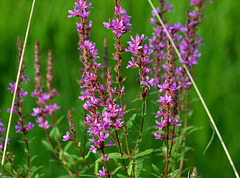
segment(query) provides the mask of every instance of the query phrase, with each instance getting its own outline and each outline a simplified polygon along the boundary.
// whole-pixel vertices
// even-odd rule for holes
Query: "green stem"
[[[27,177],[29,173],[30,167],[30,156],[29,145],[27,140],[23,138],[24,143],[25,142],[27,150],[27,155],[28,159],[27,163],[29,164],[27,164],[28,166],[26,174],[25,178],[26,177]],[[26,139],[26,136],[25,137]]]
[[[71,169],[66,166],[68,165],[65,165],[59,157],[57,153],[54,148],[53,144],[50,138],[48,131],[45,129],[44,129],[49,143],[51,147],[53,153],[62,166],[67,170],[70,176],[72,176],[73,173],[74,175],[78,174],[70,170]]]
[[[182,149],[182,155],[183,155],[181,159],[179,168],[180,172],[179,173],[179,177],[181,177],[182,169],[183,169],[184,157],[185,156],[184,152],[186,144],[186,131],[184,131],[183,136],[183,140],[182,147],[183,151]],[[188,90],[187,96],[186,107],[186,111],[184,125],[184,129],[188,128],[187,127],[188,118],[189,106],[190,94]]]
[[[117,130],[115,130],[117,143],[118,145],[119,150],[123,164],[123,166],[128,177],[130,177],[128,174],[126,166],[124,160],[122,151],[119,139],[118,135]]]
[[[87,162],[85,158],[83,153],[81,151],[79,146],[77,142],[76,136],[74,134],[74,141],[81,156],[83,160],[91,172],[95,177],[97,177]],[[79,172],[78,173],[79,175]]]
[[[167,127],[166,125],[167,129],[167,134],[166,143],[167,151],[166,160],[166,164],[163,176],[165,175],[165,178],[167,178],[168,171],[169,159],[169,139],[170,135],[169,131],[170,133],[169,126],[170,126],[169,119],[169,114],[167,117]],[[168,106],[167,113],[169,113],[170,106],[168,103]]]

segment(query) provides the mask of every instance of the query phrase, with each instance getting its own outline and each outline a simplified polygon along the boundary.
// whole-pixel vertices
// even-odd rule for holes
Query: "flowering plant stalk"
[[[114,40],[112,58],[116,62],[109,67],[107,50],[109,46],[105,37],[104,44],[104,56],[101,62],[101,55],[96,48],[96,44],[92,40],[91,28],[95,28],[90,15],[93,3],[88,0],[76,0],[73,10],[69,10],[69,18],[75,17],[80,21],[76,23],[79,38],[78,47],[82,66],[80,70],[81,78],[79,82],[79,99],[83,104],[79,106],[79,111],[83,113],[77,122],[73,110],[68,109],[67,121],[57,117],[57,113],[63,110],[53,100],[58,94],[57,89],[53,89],[53,69],[52,52],[49,51],[47,63],[46,86],[44,90],[40,61],[39,42],[35,46],[35,87],[31,95],[36,99],[36,105],[32,106],[33,110],[32,114],[22,115],[23,107],[22,100],[27,94],[21,87],[22,82],[30,82],[24,73],[25,66],[22,66],[14,111],[18,117],[16,132],[22,133],[22,139],[25,144],[27,156],[27,164],[21,172],[14,165],[12,159],[12,153],[6,155],[5,168],[12,177],[26,177],[39,176],[38,169],[30,165],[31,161],[28,137],[35,124],[45,133],[47,142],[43,141],[46,148],[52,152],[56,159],[66,171],[67,177],[136,177],[152,175],[156,177],[165,177],[174,176],[179,177],[186,173],[182,172],[185,151],[180,152],[186,145],[186,135],[188,110],[190,97],[188,91],[192,84],[182,66],[186,66],[191,72],[201,54],[198,48],[202,43],[202,39],[197,34],[196,26],[200,24],[203,16],[201,11],[209,0],[191,0],[189,5],[194,6],[194,10],[187,12],[187,18],[185,26],[178,22],[174,24],[169,23],[164,13],[172,13],[173,5],[164,0],[159,0],[159,6],[149,22],[154,25],[153,32],[153,37],[149,39],[145,34],[139,35],[129,34],[134,27],[131,23],[131,17],[121,5],[121,0],[114,0],[113,18],[109,18],[108,22],[103,22],[103,26],[112,31]],[[126,98],[129,97],[127,81],[127,74],[123,72],[124,68],[133,73],[137,70],[136,79],[138,83],[139,92],[136,97],[140,104],[141,108],[131,108],[131,103],[128,103]],[[145,123],[155,119],[155,124],[151,129],[153,135],[145,135],[149,138],[155,138],[154,143],[163,145],[156,149],[149,148],[145,150],[142,142],[147,130]],[[146,161],[150,155],[163,157],[161,161],[152,163],[153,170],[147,170]],[[152,107],[151,102],[155,103],[158,107],[153,115],[149,114],[147,106]],[[181,56],[179,61],[170,37],[180,51]],[[69,129],[63,134],[61,122],[68,123]],[[163,19],[164,27],[154,18],[158,15]],[[198,177],[197,168],[194,168],[190,177]],[[0,122],[0,135],[4,130],[4,123]],[[10,83],[9,89],[12,93],[15,83]],[[149,102],[150,95],[155,96],[155,101]],[[122,41],[122,37],[130,39],[126,44]],[[26,122],[27,116],[32,118],[31,122]],[[5,141],[1,138],[1,150]],[[163,161],[166,166],[161,166]],[[63,115],[67,115],[64,110]],[[82,124],[77,125],[78,121]]]

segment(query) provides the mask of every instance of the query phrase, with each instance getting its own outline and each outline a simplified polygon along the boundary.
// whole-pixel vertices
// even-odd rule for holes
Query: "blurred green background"
[[[195,80],[213,116],[238,171],[240,171],[239,151],[240,147],[240,124],[239,120],[240,112],[240,53],[240,34],[239,13],[240,1],[217,0],[210,4],[208,3],[204,13],[206,17],[198,28],[204,44],[201,48],[202,55],[198,65],[194,68]],[[41,56],[44,76],[48,49],[52,49],[54,64],[54,84],[61,96],[54,100],[61,106],[61,110],[56,112],[57,117],[66,116],[68,108],[73,108],[75,120],[79,120],[82,116],[76,111],[81,109],[81,103],[78,98],[80,92],[77,80],[80,79],[79,69],[81,65],[78,59],[78,52],[77,47],[78,39],[76,27],[77,18],[67,19],[68,10],[73,8],[74,0],[63,1],[55,0],[47,1],[42,0],[36,2],[25,55],[25,63],[27,64],[26,75],[32,80],[26,88],[30,93],[34,87],[34,44],[36,40],[40,40]],[[0,112],[0,117],[7,126],[8,114],[6,110],[10,106],[12,94],[7,89],[8,83],[15,80],[17,64],[17,36],[24,37],[32,1],[28,0],[10,1],[0,0]],[[234,177],[234,174],[220,143],[216,135],[205,156],[203,152],[211,137],[212,131],[208,118],[193,88],[190,95],[193,101],[190,107],[195,110],[189,124],[202,128],[187,136],[187,146],[194,148],[186,154],[186,161],[183,167],[191,169],[195,165],[202,177]],[[93,21],[91,40],[95,43],[101,57],[102,55],[102,46],[104,37],[108,37],[109,43],[109,57],[111,61],[112,45],[112,34],[110,30],[105,29],[102,23],[113,16],[114,0],[93,0],[93,7],[90,17]],[[147,1],[131,0],[120,2],[127,11],[128,15],[132,16],[131,21],[133,25],[132,35],[144,33],[151,38],[152,27],[149,23],[151,15],[151,9]],[[43,161],[46,167],[39,172],[44,173],[46,177],[57,177],[67,172],[57,163],[48,161],[54,156],[49,152],[45,153],[41,140],[45,139],[45,132],[36,126],[32,133],[35,137],[30,147],[32,155],[39,155],[34,164],[41,165]],[[174,4],[174,12],[168,15],[170,22],[185,22],[185,15],[189,0],[179,1],[175,0],[169,2]],[[136,71],[130,73],[124,70],[128,77],[125,83],[127,95],[132,97],[125,98],[125,102],[130,101],[136,97],[138,83],[135,78]],[[21,144],[14,141],[20,136],[15,134],[14,124],[17,122],[14,120],[11,128],[9,151],[13,150],[18,155],[15,161],[20,161],[23,152]],[[153,129],[144,134],[141,150],[153,147],[158,149],[162,141],[156,141],[151,133]],[[146,170],[151,170],[151,163],[158,164],[159,156],[152,155],[144,162]],[[25,113],[31,113],[32,107],[36,107],[34,100],[29,96],[25,102]],[[149,114],[145,127],[155,125],[154,116]],[[131,38],[126,34],[123,39],[124,43]],[[130,56],[125,54],[125,66]],[[157,108],[150,108],[148,112],[156,112]],[[69,128],[65,126],[61,128],[63,133]],[[144,172],[143,177],[152,177]],[[29,121],[35,119],[30,116]],[[62,121],[67,125],[67,120]],[[110,65],[115,62],[109,61]]]

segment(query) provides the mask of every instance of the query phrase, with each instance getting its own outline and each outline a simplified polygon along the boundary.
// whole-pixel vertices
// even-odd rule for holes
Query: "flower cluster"
[[[116,0],[115,3],[114,12],[115,16],[113,20],[109,19],[109,23],[105,22],[103,23],[104,25],[107,29],[111,29],[114,35],[115,42],[114,46],[116,50],[115,53],[112,54],[114,59],[115,60],[119,62],[115,65],[115,66],[114,70],[116,71],[118,76],[116,78],[117,82],[119,85],[119,89],[121,89],[122,85],[123,78],[121,72],[122,63],[123,59],[122,58],[122,54],[125,50],[124,45],[121,44],[121,40],[122,34],[126,34],[128,32],[132,25],[130,22],[130,16],[127,15],[126,10],[125,10],[119,5],[120,1],[121,0]]]
[[[83,107],[88,113],[85,119],[85,124],[89,125],[88,132],[91,138],[89,139],[92,143],[90,150],[95,154],[97,150],[101,150],[101,154],[104,160],[108,160],[107,155],[103,154],[103,149],[108,146],[112,146],[115,144],[110,140],[107,144],[105,140],[109,137],[110,129],[117,129],[122,126],[122,121],[118,118],[121,117],[123,113],[122,109],[115,103],[115,101],[109,98],[105,99],[106,87],[100,84],[98,80],[98,71],[100,67],[101,69],[101,64],[96,62],[96,59],[100,57],[98,57],[97,49],[95,49],[95,44],[88,40],[83,38],[84,39],[80,39],[79,45],[79,49],[83,55],[84,63],[84,71],[82,76],[81,85],[80,87],[83,89],[79,98],[84,101]],[[68,131],[63,140],[70,140],[69,133]],[[81,21],[79,24],[87,19],[80,16],[74,15],[80,17]],[[81,4],[83,2],[79,1],[77,2]],[[90,7],[90,5],[84,7]],[[72,14],[71,10],[69,14]],[[91,12],[89,10],[88,14]]]
[[[127,68],[135,67],[139,68],[139,74],[140,78],[139,78],[141,87],[142,86],[145,86],[144,90],[140,97],[142,98],[148,95],[148,88],[149,90],[151,85],[152,87],[154,84],[154,79],[149,77],[148,75],[151,70],[148,66],[153,60],[148,56],[152,53],[152,49],[149,48],[146,44],[142,45],[142,43],[148,38],[143,35],[139,36],[138,33],[135,38],[135,40],[131,35],[131,41],[128,42],[129,46],[126,50],[127,52],[131,52],[132,54],[136,56],[136,59],[135,57],[131,57],[131,61],[129,61]]]
[[[177,104],[177,90],[181,87],[186,89],[190,87],[192,83],[190,81],[182,67],[175,66],[174,62],[176,57],[171,51],[167,35],[162,26],[159,25],[155,18],[151,18],[151,24],[157,24],[157,28],[154,28],[153,37],[150,41],[150,46],[154,51],[155,62],[153,62],[154,72],[159,93],[165,91],[164,96],[158,95],[161,97],[158,101],[161,105],[157,113],[156,117],[162,116],[161,118],[161,122],[157,121],[155,122],[159,125],[155,128],[158,129],[158,133],[155,133],[156,139],[165,138],[165,136],[161,136],[160,132],[162,128],[167,126],[174,125],[178,126],[176,116],[177,112],[176,108]],[[199,11],[204,8],[204,2],[209,0],[193,0],[190,2],[190,6],[195,5],[195,9],[191,12],[187,12],[187,20],[185,26],[184,26],[179,23],[172,25],[168,23],[166,19],[162,19],[165,25],[167,30],[171,36],[177,47],[180,51],[181,58],[179,59],[180,63],[187,65],[191,71],[193,66],[197,64],[197,60],[201,55],[198,50],[198,46],[201,45],[202,40],[196,33],[196,26],[200,23],[200,19],[203,18],[203,14]],[[169,5],[167,1],[161,1],[160,6],[157,11],[161,18],[165,12],[171,12],[172,5]],[[167,72],[162,77],[161,74],[163,68]],[[167,64],[163,64],[163,59],[167,60]],[[178,35],[177,32],[180,32],[184,35]],[[153,17],[155,16],[155,12],[153,10]],[[162,69],[161,69],[158,67],[162,64]]]
[[[120,6],[117,4],[120,2],[117,2],[115,8],[114,6],[115,19],[109,19],[109,22],[105,22],[103,23],[105,27],[112,30],[115,35],[119,38],[122,36],[120,35],[127,33],[132,25],[130,22],[130,16],[127,15],[125,10]]]
[[[106,173],[106,169],[107,168],[103,167],[103,170],[99,170],[99,174],[97,174],[101,177],[107,176]]]
[[[161,75],[164,69],[166,72],[166,64],[164,64],[164,63],[167,58],[168,53],[167,50],[167,43],[168,37],[162,26],[159,24],[155,18],[156,15],[154,11],[152,11],[152,16],[153,16],[150,21],[151,24],[155,24],[158,26],[153,28],[153,37],[149,40],[149,44],[150,48],[154,51],[153,55],[155,59],[153,62],[153,71],[155,78],[155,85],[157,88],[158,84],[162,83],[165,77]],[[183,36],[176,34],[182,29],[182,25],[180,23],[172,24],[168,24],[167,19],[163,19],[163,15],[167,12],[171,13],[172,9],[172,4],[170,4],[166,1],[161,1],[160,5],[161,6],[157,8],[158,15],[162,18],[168,32],[171,36],[176,45],[179,46],[179,41],[182,37]]]
[[[71,10],[68,11],[70,15],[68,15],[68,18],[75,17],[80,17],[81,19],[81,23],[76,23],[77,27],[77,31],[81,34],[83,35],[83,37],[85,40],[89,38],[90,32],[90,30],[92,26],[92,21],[88,21],[87,19],[88,15],[89,17],[90,11],[88,11],[88,8],[93,8],[91,7],[92,3],[90,1],[87,5],[87,1],[85,0],[77,0],[79,1],[75,2],[74,9],[73,11]]]
[[[3,135],[2,134],[5,130],[5,126],[2,122],[0,118],[0,150],[3,150],[5,142],[4,138],[3,140]],[[7,140],[9,141],[9,139]],[[9,142],[7,143],[9,144]]]
[[[25,81],[26,86],[29,80],[30,82],[30,79],[26,77],[26,76],[24,73],[26,66],[23,60],[23,64],[21,69],[20,72],[19,80],[16,92],[16,98],[14,102],[14,104],[13,113],[17,114],[19,118],[18,119],[18,124],[14,127],[16,128],[16,132],[22,132],[25,136],[28,132],[28,131],[33,129],[34,126],[35,125],[30,122],[26,125],[24,125],[24,118],[25,118],[29,115],[23,115],[22,111],[23,111],[22,107],[24,98],[28,95],[28,92],[23,90],[22,86],[22,82]],[[22,50],[22,43],[20,37],[18,37],[18,46],[19,55],[18,57],[20,62]],[[10,87],[6,88],[12,92],[13,94],[16,86],[16,83],[14,82],[10,83],[9,82]],[[7,111],[10,112],[11,110],[9,107]]]
[[[40,67],[39,46],[39,42],[37,41],[35,45],[35,63],[34,65],[36,70],[35,73],[35,83],[36,83],[34,91],[31,94],[31,96],[37,98],[36,103],[39,107],[33,108],[33,113],[30,115],[38,117],[37,118],[36,121],[38,123],[39,127],[44,128],[46,131],[50,126],[47,119],[46,121],[46,117],[49,115],[52,115],[54,111],[60,109],[60,105],[59,107],[56,103],[52,104],[51,99],[55,97],[58,93],[56,89],[51,89],[51,79],[52,81],[51,72],[51,67],[48,67],[47,80],[48,78],[47,83],[49,90],[49,94],[43,92],[44,88],[41,84],[42,76],[41,78],[40,73],[41,65]],[[48,65],[51,64],[51,62],[49,62]],[[50,104],[47,104],[48,100]]]
[[[154,134],[156,139],[166,139],[168,140],[171,136],[174,137],[174,135],[169,135],[167,131],[167,135],[161,135],[161,131],[165,126],[168,130],[170,125],[171,126],[181,126],[181,124],[178,124],[178,120],[176,117],[177,113],[178,115],[177,104],[177,100],[178,90],[182,87],[177,85],[175,74],[175,67],[172,48],[171,45],[168,45],[167,66],[167,73],[164,74],[165,79],[164,83],[162,85],[158,84],[159,92],[160,93],[161,93],[159,100],[156,101],[160,103],[159,111],[157,113],[156,118],[160,116],[161,116],[161,122],[157,121],[156,119],[157,126],[154,128],[158,129],[158,132]]]
[[[33,111],[32,116],[37,116],[36,122],[40,125],[38,126],[45,129],[48,129],[50,126],[46,118],[48,115],[52,115],[54,111],[60,109],[60,106],[56,106],[58,105],[56,103],[52,104],[54,105],[45,103],[50,99],[50,95],[45,93],[40,93],[35,89],[33,93],[32,91],[32,97],[36,97],[38,100],[35,102],[40,106],[36,108],[33,108]],[[56,91],[55,89],[54,91]]]

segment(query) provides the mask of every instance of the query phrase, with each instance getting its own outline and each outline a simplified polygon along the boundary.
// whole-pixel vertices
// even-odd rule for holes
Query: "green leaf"
[[[127,178],[127,176],[121,174],[117,174],[118,177],[121,178]]]
[[[59,177],[57,178],[72,178],[72,176],[68,175],[64,175]]]
[[[73,156],[67,152],[63,152],[63,154],[67,160],[68,163],[72,163],[73,161]]]
[[[191,110],[187,112],[188,118],[188,119],[192,117],[193,113],[193,110]]]
[[[36,172],[40,169],[44,167],[42,166],[40,166],[36,167],[38,166],[33,166],[31,169],[32,174],[36,174],[34,173]]]
[[[142,98],[137,98],[131,101],[131,103],[133,103],[137,101],[142,101]]]
[[[43,140],[42,139],[42,143],[46,148],[47,150],[52,151],[52,149],[50,145],[47,141]]]
[[[37,159],[38,155],[36,155],[32,156],[32,158],[30,160],[31,163],[36,157]]]
[[[129,129],[133,126],[133,122],[135,119],[137,115],[135,112],[129,119],[126,124],[127,128]]]
[[[127,114],[129,112],[138,110],[135,108],[132,109],[129,109],[124,112]]]
[[[79,161],[83,160],[83,158],[79,156],[75,155],[71,155],[72,157]]]
[[[187,132],[187,136],[188,135],[195,131],[203,129],[202,127],[194,127],[194,128]]]
[[[121,157],[120,153],[114,152],[116,153],[109,153],[108,158],[113,159],[120,159]]]
[[[95,162],[94,172],[97,176],[98,173],[99,162],[98,164],[98,162]]]
[[[59,156],[59,157],[62,161],[63,157],[63,152],[65,151],[61,150],[60,149]]]
[[[151,153],[155,151],[153,149],[149,149],[147,150],[146,150],[142,152],[136,154],[131,158],[135,159],[139,157],[142,157]]]
[[[129,176],[130,174],[131,176],[131,173],[133,165],[133,160],[129,163],[127,171]]]
[[[82,174],[78,177],[96,177],[92,175]]]
[[[4,165],[4,169],[7,171],[11,170],[11,164],[8,162]]]
[[[135,177],[139,177],[140,176],[143,169],[143,163],[144,159],[138,159],[136,162],[135,169],[135,173],[137,176]]]
[[[111,174],[112,175],[114,175],[118,170],[122,168],[122,166],[120,166],[116,168],[115,169]]]
[[[56,121],[56,125],[57,127],[60,123],[65,117],[66,116],[63,116],[59,117]]]
[[[162,176],[159,176],[153,173],[149,173],[152,175],[158,178],[162,178]]]
[[[157,166],[152,163],[152,166],[154,170],[157,174],[160,174],[160,171]]]
[[[33,140],[35,140],[36,137],[30,137],[32,138],[28,140],[29,145]]]
[[[60,134],[58,127],[54,127],[56,128],[52,128],[49,134],[52,139],[53,137],[56,142],[58,139],[56,136],[57,133],[57,136],[61,135]],[[56,134],[55,133],[56,131]]]
[[[179,169],[175,170],[175,171],[168,174],[167,177],[172,178],[173,178],[178,174],[180,170]]]
[[[85,160],[90,156],[91,150],[89,150],[87,154],[87,155],[84,156]]]
[[[70,141],[66,144],[66,145],[63,150],[66,152],[67,152],[74,142]]]

